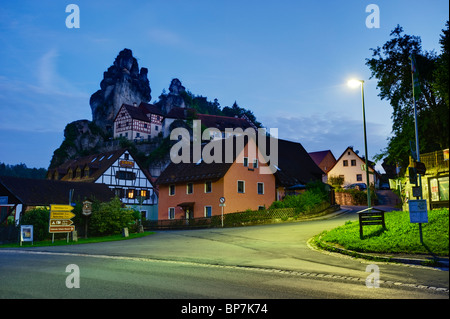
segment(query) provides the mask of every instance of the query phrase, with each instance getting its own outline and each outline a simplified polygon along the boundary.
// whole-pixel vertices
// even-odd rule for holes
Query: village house
[[[149,140],[162,132],[162,126],[163,116],[161,110],[154,105],[142,102],[138,107],[135,103],[134,105],[123,104],[119,110],[114,120],[114,138],[118,138],[123,137],[130,140],[140,141]]]
[[[342,154],[328,172],[328,181],[332,177],[338,177],[342,178],[344,182],[341,186],[345,186],[353,184],[365,184],[366,187],[370,186],[367,182],[365,166],[365,159],[360,157],[353,149],[350,145]],[[372,184],[376,187],[378,187],[379,179],[379,175],[374,169],[371,165],[371,162],[369,162],[369,181],[371,186]]]
[[[332,150],[323,150],[325,151],[310,152],[309,154],[310,156],[320,169],[321,168],[324,173],[322,178],[322,182],[327,183],[327,175],[331,168],[335,165],[336,161],[336,159],[331,151]]]
[[[196,162],[171,164],[165,169],[157,181],[159,188],[159,200],[158,215],[160,220],[171,219],[187,219],[212,216],[221,214],[222,208],[219,204],[219,200],[222,196],[226,200],[224,209],[224,213],[240,212],[248,209],[253,210],[262,209],[270,206],[275,199],[275,178],[273,174],[261,174],[260,171],[263,167],[267,168],[267,164],[259,162],[258,158],[263,156],[255,146],[255,139],[246,139],[244,150],[238,151],[233,147],[232,162],[226,163],[225,158],[225,144],[220,140],[212,141],[208,143],[220,143],[224,160],[219,163],[215,162],[207,163],[202,159]],[[256,149],[257,153],[253,154],[249,153],[249,149]],[[234,139],[235,144],[235,137],[229,137]]]
[[[322,176],[324,173],[320,167],[315,163],[304,148],[300,143],[279,139],[278,140],[278,163],[276,167],[275,178],[276,176],[276,200],[282,200],[285,196],[298,194],[305,190],[308,183],[313,182],[322,181]],[[266,145],[270,145],[268,141]]]
[[[21,178],[5,176],[0,176],[0,207],[1,211],[0,218],[0,225],[4,222],[8,216],[13,216],[17,224],[21,214],[33,208],[48,207],[52,204],[66,204],[87,199],[97,199],[105,202],[111,200],[114,196],[112,190],[105,185],[96,183],[82,184],[75,182],[67,182],[55,180],[45,180]]]
[[[428,209],[433,209],[445,207],[449,208],[449,149],[420,154],[420,162],[423,163],[426,169],[425,174],[420,175],[422,190],[422,199],[427,200],[427,205]],[[409,200],[418,199],[414,196],[413,187],[418,185],[410,183],[410,173],[408,169],[406,173],[408,177],[405,185],[403,185],[406,197]],[[409,210],[408,201],[404,201],[403,210]],[[416,178],[418,181],[418,174]]]
[[[241,117],[232,117],[197,113],[195,109],[180,107],[175,107],[170,110],[167,115],[165,115],[163,123],[163,136],[166,137],[170,136],[172,123],[177,121],[200,120],[202,128],[209,129],[210,139],[229,138],[232,134],[226,132],[226,129],[230,130],[234,130],[238,128],[244,131],[248,128],[251,128],[257,131],[257,127],[244,115]]]
[[[267,208],[276,200],[281,200],[287,195],[297,194],[305,190],[307,183],[321,180],[323,172],[313,161],[300,143],[277,139],[277,160],[275,166],[272,157],[267,165],[267,161],[271,154],[270,141],[274,137],[266,137],[266,154],[261,153],[260,149],[256,146],[254,139],[248,139],[243,151],[238,154],[233,153],[233,163],[206,163],[203,159],[195,163],[171,163],[158,179],[160,201],[158,213],[160,220],[207,217],[222,214],[219,198],[224,197],[226,201],[224,209],[224,214],[244,211],[248,209],[255,210]],[[225,146],[225,140],[216,139],[208,143],[220,143]],[[257,147],[255,155],[249,155],[249,148]],[[271,173],[267,174],[268,164],[271,165]],[[224,148],[221,156],[226,156]],[[264,161],[259,161],[258,159],[263,157]],[[234,142],[238,137],[232,137]],[[261,173],[264,168],[266,173]]]
[[[135,160],[127,149],[121,149],[113,151],[92,155],[70,160],[59,166],[48,171],[47,178],[52,180],[56,180],[103,184],[107,185],[121,201],[129,207],[139,210],[144,218],[151,220],[157,220],[157,213],[158,197],[148,170],[144,168]]]

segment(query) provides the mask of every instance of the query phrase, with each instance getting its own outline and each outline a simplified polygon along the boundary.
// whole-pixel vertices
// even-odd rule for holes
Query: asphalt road
[[[308,239],[326,229],[331,229],[356,218],[355,213],[347,213],[332,219],[248,227],[174,231],[162,231],[147,237],[123,241],[69,246],[16,249],[0,249],[0,298],[152,298],[169,299],[228,298],[233,299],[250,298],[254,299],[303,298],[334,299],[360,298],[369,299],[448,299],[449,271],[425,267],[371,262],[313,250],[308,244]],[[75,265],[79,272],[69,268],[66,273],[67,265]],[[379,279],[378,288],[373,282],[372,277]],[[67,281],[69,286],[78,284],[79,288],[67,288]]]

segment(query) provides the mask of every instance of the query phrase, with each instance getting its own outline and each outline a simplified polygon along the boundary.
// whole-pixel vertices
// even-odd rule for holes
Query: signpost
[[[221,211],[222,217],[221,215],[222,219],[221,217],[222,228],[224,225],[224,207],[226,206],[225,203],[225,197],[221,197],[219,200],[219,206],[221,207]]]
[[[92,202],[87,200],[85,200],[84,202],[83,200],[82,213],[85,217],[85,238],[87,238],[88,222],[88,217],[91,215],[92,211]]]
[[[76,226],[72,226],[73,222],[72,223],[71,218],[75,217],[75,214],[71,212],[74,207],[69,205],[50,204],[50,209],[49,232],[52,233],[52,244],[54,241],[54,233],[67,233],[67,241],[68,243],[69,232],[73,232]]]

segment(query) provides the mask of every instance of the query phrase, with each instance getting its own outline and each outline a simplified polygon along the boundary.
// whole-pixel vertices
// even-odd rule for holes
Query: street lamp
[[[365,109],[364,94],[364,80],[359,80],[353,79],[348,82],[349,87],[356,88],[359,86],[361,86],[362,103],[363,117],[364,136],[365,154],[365,162],[366,178],[368,187],[367,188],[367,200],[368,208],[371,208],[370,189],[369,169],[368,162],[367,140],[366,131]]]

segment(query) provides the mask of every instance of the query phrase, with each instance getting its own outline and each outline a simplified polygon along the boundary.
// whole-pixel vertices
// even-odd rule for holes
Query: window
[[[351,160],[351,166],[356,166],[356,160]]]
[[[126,171],[117,171],[115,176],[117,179],[124,180],[135,180],[136,178],[136,174],[134,172]]]
[[[114,191],[115,195],[119,197],[120,198],[126,197],[125,196],[125,194],[123,189],[121,188],[115,188]]]
[[[362,181],[362,174],[357,174],[356,177],[357,182],[358,181]]]
[[[244,167],[248,167],[248,158],[246,157],[243,158],[243,163]]]
[[[169,207],[168,214],[168,219],[175,219],[175,208],[173,207]]]
[[[264,193],[264,183],[258,182],[257,185],[257,190],[258,194],[259,194],[263,195]]]
[[[149,191],[147,190],[140,190],[139,192],[141,197],[144,199],[148,199],[149,197]]]
[[[343,160],[343,165],[344,167],[348,166],[348,160]]]
[[[204,209],[204,216],[207,217],[211,217],[212,215],[212,207],[210,206],[205,206]]]
[[[262,205],[258,206],[258,210],[261,210],[259,211],[264,210],[266,209],[265,206],[260,206]]]
[[[448,176],[446,177],[442,177],[430,179],[430,181],[431,201],[448,201],[449,199],[449,178]]]
[[[254,159],[253,164],[253,168],[258,168],[258,159]]]
[[[187,184],[186,193],[188,194],[192,194],[193,192],[193,183],[189,183]]]
[[[169,188],[169,196],[174,196],[175,194],[175,185],[170,185]]]
[[[212,182],[210,181],[206,181],[205,184],[205,193],[211,193],[212,191]]]
[[[135,190],[133,189],[128,189],[127,192],[127,198],[130,199],[134,199],[136,194]]]
[[[245,193],[245,181],[238,181],[237,184],[237,189],[238,193]]]

